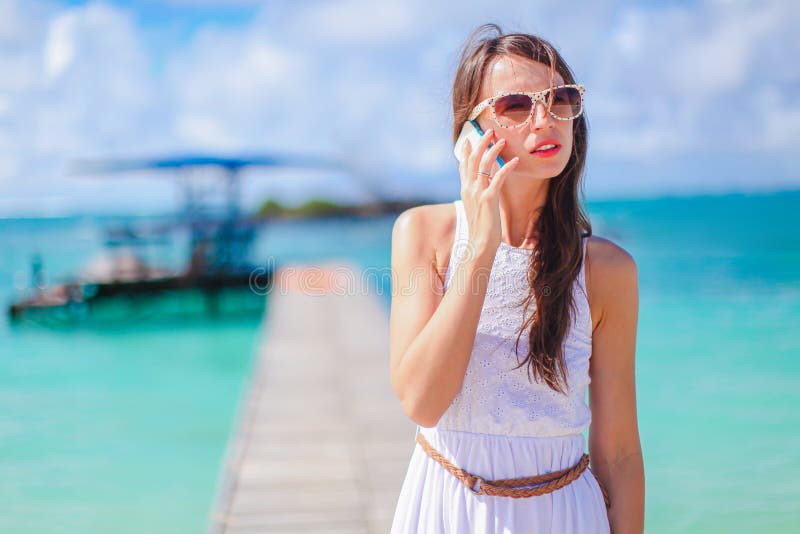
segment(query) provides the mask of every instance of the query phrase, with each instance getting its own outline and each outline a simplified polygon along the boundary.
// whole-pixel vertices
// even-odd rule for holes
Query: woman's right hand
[[[492,147],[487,149],[488,145],[497,138],[493,129],[488,129],[474,149],[468,139],[465,144],[464,155],[459,166],[461,181],[461,198],[466,212],[469,231],[469,245],[472,249],[472,256],[482,252],[494,253],[500,245],[502,233],[499,206],[499,194],[506,177],[518,164],[519,158],[515,157],[495,172],[498,166],[496,159],[506,143],[504,139],[499,139]],[[485,174],[479,174],[479,170],[491,173],[491,179]]]

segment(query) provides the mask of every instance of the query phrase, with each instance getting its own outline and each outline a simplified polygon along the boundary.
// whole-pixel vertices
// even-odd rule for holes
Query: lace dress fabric
[[[500,243],[490,275],[484,304],[477,328],[474,346],[462,388],[438,423],[437,428],[514,436],[550,437],[580,433],[590,425],[591,413],[584,400],[589,382],[589,363],[591,352],[591,316],[585,288],[583,264],[573,287],[578,310],[564,344],[564,354],[568,370],[569,396],[558,393],[543,383],[529,381],[526,366],[513,370],[524,359],[529,345],[525,331],[520,338],[518,354],[514,352],[514,344],[524,317],[522,302],[528,291],[528,269],[532,251]],[[460,200],[456,204],[459,214],[456,231],[457,237],[445,277],[445,287],[450,289],[455,266],[467,252],[466,215]],[[466,291],[465,280],[457,280],[453,290]]]
[[[529,290],[528,273],[532,251],[501,243],[494,260],[469,362],[461,389],[435,426],[416,428],[440,453],[458,466],[486,479],[511,478],[541,474],[571,467],[579,461],[587,446],[582,432],[591,424],[591,412],[585,400],[589,379],[589,363],[591,355],[591,315],[585,287],[584,263],[573,286],[575,308],[564,344],[564,354],[567,367],[568,395],[559,393],[528,376],[527,365],[514,369],[528,353],[527,331],[520,336],[518,351],[513,350],[525,313],[522,303]],[[516,498],[476,495],[427,455],[415,441],[409,466],[396,507],[391,533],[513,533],[520,532],[609,533],[607,513],[599,485],[588,470],[572,483],[552,493],[528,498]],[[457,263],[467,254],[468,231],[466,214],[461,200],[455,200],[456,231],[445,280],[446,291],[467,291],[466,281],[455,277]],[[527,316],[532,313],[535,305],[532,301]],[[582,243],[585,258],[586,237]]]

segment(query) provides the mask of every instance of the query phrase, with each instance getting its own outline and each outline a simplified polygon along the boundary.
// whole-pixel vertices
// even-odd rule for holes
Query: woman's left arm
[[[608,513],[612,534],[644,533],[644,498],[645,484],[643,460],[637,421],[635,381],[635,355],[638,314],[638,271],[634,259],[623,249],[607,240],[596,240],[591,263],[591,293],[593,302],[600,306],[600,319],[592,334],[592,353],[590,364],[589,402],[592,413],[592,420],[589,432],[589,452],[592,469],[606,489],[610,503]]]

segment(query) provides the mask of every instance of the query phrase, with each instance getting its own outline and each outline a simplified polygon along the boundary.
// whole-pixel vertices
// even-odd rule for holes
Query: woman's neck
[[[546,201],[550,179],[535,179],[515,177],[516,181],[507,180],[500,193],[500,212],[502,236],[501,240],[517,248],[533,249],[536,243],[536,237],[535,230],[539,215]]]

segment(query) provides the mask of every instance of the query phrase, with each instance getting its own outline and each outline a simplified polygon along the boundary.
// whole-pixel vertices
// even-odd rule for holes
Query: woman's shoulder
[[[628,251],[610,239],[596,235],[587,236],[587,253],[600,269],[620,267],[626,265],[635,264],[635,260]]]
[[[450,239],[454,237],[456,218],[455,206],[452,202],[418,205],[407,209],[400,213],[395,220],[394,230],[412,234],[416,237],[427,240],[433,245],[449,234]]]
[[[420,251],[427,251],[434,259],[436,269],[443,281],[448,266],[450,254],[455,235],[456,219],[455,204],[452,202],[419,205],[409,208],[400,213],[395,220],[393,232],[393,240],[402,239],[415,244],[414,248]]]
[[[638,268],[633,256],[623,247],[611,240],[597,235],[587,237],[587,256],[585,262],[585,276],[587,293],[593,309],[598,305],[602,309],[606,300],[626,291],[635,291],[638,283]]]

